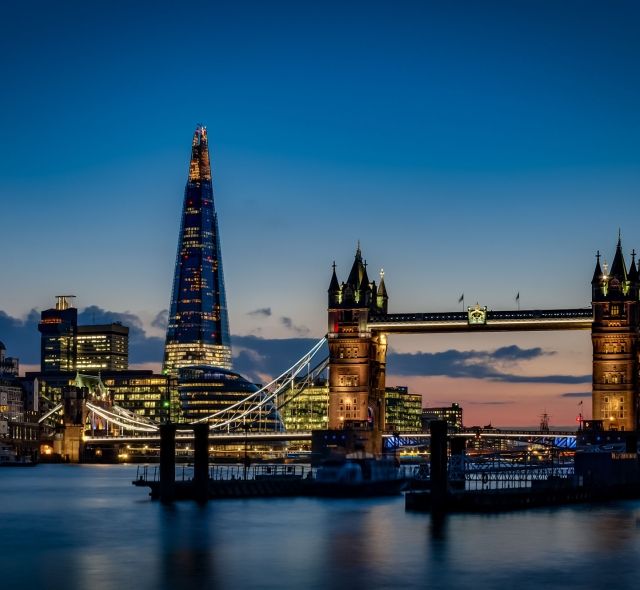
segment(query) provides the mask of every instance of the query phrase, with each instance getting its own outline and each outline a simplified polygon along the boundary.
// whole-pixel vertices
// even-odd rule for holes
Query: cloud
[[[103,309],[97,306],[89,306],[78,313],[78,321],[79,325],[119,322],[129,328],[129,359],[131,363],[158,362],[162,360],[163,354],[164,339],[147,335],[139,317],[129,312],[115,312]],[[40,335],[37,328],[40,317],[40,313],[33,308],[25,318],[15,318],[0,310],[0,338],[5,344],[7,348],[7,355],[18,357],[22,364],[40,364]]]
[[[560,394],[560,397],[571,398],[589,398],[593,395],[592,394],[589,390],[588,392],[569,392]]]
[[[387,373],[402,376],[445,376],[455,378],[471,378],[514,383],[564,383],[569,384],[586,383],[591,381],[591,375],[544,375],[540,376],[522,375],[497,369],[495,365],[515,365],[519,361],[532,360],[556,353],[544,351],[539,347],[526,349],[513,345],[490,351],[467,351],[451,350],[435,353],[398,353],[391,350],[387,357]]]
[[[292,319],[286,316],[282,316],[280,319],[280,323],[285,327],[291,331],[294,332],[299,336],[305,336],[309,334],[310,330],[306,326],[300,325],[295,325]]]
[[[266,307],[264,308],[259,308],[249,312],[247,312],[247,315],[254,317],[263,318],[269,317],[272,315],[272,311],[270,307]]]
[[[33,309],[23,318],[15,318],[9,315],[5,311],[0,311],[0,339],[5,345],[7,349],[6,356],[18,357],[23,364],[39,364],[40,360],[40,336],[37,327],[40,317],[38,310]]]
[[[232,344],[234,356],[234,369],[251,380],[256,381],[264,380],[264,375],[277,376],[286,370],[296,361],[309,351],[316,343],[318,339],[308,338],[268,339],[252,335],[245,336],[232,336]],[[317,363],[329,353],[325,345],[324,350],[317,354]]]
[[[524,360],[530,360],[545,355],[552,355],[557,353],[554,351],[543,351],[540,347],[536,347],[528,349],[521,349],[516,345],[512,345],[499,348],[490,353],[493,359],[504,361],[512,361],[512,362]]]
[[[158,313],[152,321],[151,326],[162,330],[166,330],[168,323],[168,316],[169,312],[166,308]]]

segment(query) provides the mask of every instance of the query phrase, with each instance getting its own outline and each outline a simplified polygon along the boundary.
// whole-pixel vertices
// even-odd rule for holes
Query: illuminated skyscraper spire
[[[193,138],[188,180],[186,184],[171,303],[166,337],[163,372],[176,374],[180,367],[195,365],[213,365],[231,369],[231,349],[217,217],[214,208],[210,161],[206,128],[198,125]]]

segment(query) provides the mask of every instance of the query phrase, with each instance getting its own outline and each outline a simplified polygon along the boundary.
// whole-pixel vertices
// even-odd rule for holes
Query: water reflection
[[[189,504],[168,506],[161,505],[159,516],[162,542],[159,548],[159,568],[161,572],[161,587],[169,589],[184,587],[196,587],[202,584],[210,588],[218,588],[218,582],[215,575],[215,563],[211,549],[215,544],[210,532],[211,525],[208,505]]]
[[[640,502],[534,510],[498,515],[436,515],[405,513],[403,497],[366,500],[274,499],[218,501],[202,506],[186,502],[167,507],[147,499],[145,492],[130,485],[134,470],[128,467],[76,468],[65,466],[39,466],[28,473],[0,469],[0,578],[3,588],[118,590],[135,586],[136,590],[189,588],[334,589],[383,588],[515,588],[519,590],[610,586],[613,578],[617,587],[636,587],[635,565],[640,551]]]

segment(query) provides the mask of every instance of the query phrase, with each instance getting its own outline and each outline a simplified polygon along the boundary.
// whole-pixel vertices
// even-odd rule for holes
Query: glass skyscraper
[[[168,321],[163,368],[164,373],[177,374],[181,367],[196,365],[210,365],[231,369],[231,349],[218,226],[214,205],[210,161],[206,128],[198,126],[193,137],[189,174],[185,190],[181,225],[177,253],[170,311]]]

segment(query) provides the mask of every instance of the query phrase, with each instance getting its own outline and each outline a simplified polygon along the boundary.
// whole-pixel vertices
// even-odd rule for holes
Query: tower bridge
[[[600,264],[599,253],[592,281],[592,307],[543,310],[491,310],[477,304],[464,311],[451,312],[389,313],[387,288],[382,273],[379,284],[369,280],[359,245],[347,281],[339,284],[334,266],[328,293],[328,333],[306,354],[281,375],[258,391],[251,393],[231,406],[198,421],[209,422],[210,441],[231,442],[240,440],[273,441],[310,440],[311,432],[295,432],[247,433],[246,424],[255,421],[265,403],[272,403],[278,410],[294,397],[324,369],[329,367],[329,429],[352,427],[366,434],[370,450],[378,451],[420,439],[420,435],[402,435],[401,440],[388,432],[384,420],[387,334],[497,332],[559,330],[590,330],[593,344],[593,372],[592,411],[593,419],[602,421],[604,430],[631,431],[638,429],[640,394],[640,308],[639,301],[640,285],[634,251],[628,272],[619,239],[611,268]],[[155,440],[159,438],[158,426],[125,414],[114,407],[112,411],[87,403],[89,411],[120,428],[121,437],[86,436],[84,440],[100,443],[104,440]],[[328,342],[329,356],[317,363]],[[570,433],[563,433],[563,440],[576,441]],[[512,434],[517,437],[529,436],[525,432]]]
[[[638,429],[640,410],[640,308],[639,304],[640,282],[633,250],[628,271],[619,236],[611,268],[601,264],[599,251],[591,285],[591,308],[493,311],[477,304],[459,312],[405,313],[388,313],[389,298],[382,271],[379,284],[369,279],[359,243],[351,270],[345,282],[338,282],[335,263],[328,291],[329,397],[329,427],[339,429],[349,425],[369,428],[371,441],[380,441],[385,428],[384,398],[386,373],[387,335],[414,333],[455,333],[560,330],[591,330],[593,346],[593,378],[592,401],[593,419],[602,421],[604,430],[631,431]]]
[[[368,318],[367,327],[372,332],[379,332],[400,334],[407,333],[447,333],[500,331],[581,330],[590,330],[593,322],[593,309],[589,308],[546,310],[522,310],[494,311],[477,305],[464,312],[424,313],[405,313],[374,315]]]

